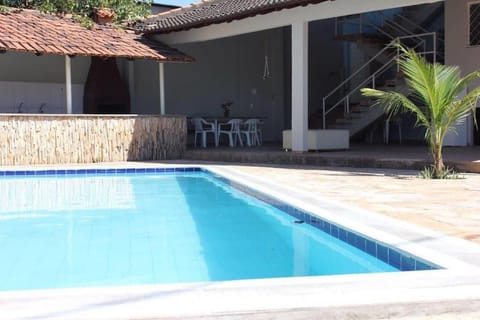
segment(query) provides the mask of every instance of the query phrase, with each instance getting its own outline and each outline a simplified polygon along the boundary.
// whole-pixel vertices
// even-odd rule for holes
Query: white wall
[[[41,113],[62,114],[67,112],[66,107],[66,103],[65,84],[59,83],[33,82],[5,81],[0,81],[0,113]],[[75,114],[81,114],[83,111],[83,100],[84,84],[72,84],[72,112]]]
[[[0,81],[40,82],[65,83],[65,60],[64,56],[56,55],[47,55],[37,56],[32,53],[12,52],[7,52],[4,54],[0,54]],[[71,59],[72,69],[72,83],[84,83],[87,75],[90,62],[90,57],[77,56]]]
[[[23,103],[21,111],[27,113],[35,113],[39,112],[40,105],[45,103],[43,110],[46,113],[66,113],[65,86],[65,61],[63,56],[51,55],[36,56],[30,53],[24,53],[8,52],[0,55],[0,113],[7,113],[18,112],[18,106]],[[83,85],[87,76],[90,59],[89,57],[76,57],[71,59],[72,67],[72,77],[73,113],[81,113],[83,104]]]
[[[160,112],[159,83],[158,62],[150,60],[134,60],[134,99],[135,99],[131,105],[131,112],[138,114],[159,114]]]
[[[445,52],[445,59],[446,64],[460,66],[463,74],[464,75],[475,70],[480,69],[480,46],[476,47],[469,47],[468,42],[468,25],[469,21],[468,12],[468,3],[473,2],[470,0],[445,0],[445,41],[446,45]],[[457,131],[458,135],[454,134],[450,134],[446,140],[446,145],[454,146],[460,146],[471,145],[473,142],[473,124],[471,119],[468,119],[466,123],[457,127]]]

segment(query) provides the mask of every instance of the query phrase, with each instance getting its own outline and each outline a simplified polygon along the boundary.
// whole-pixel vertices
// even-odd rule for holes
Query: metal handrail
[[[382,74],[388,70],[388,68],[392,66],[392,64],[398,60],[398,56],[396,56],[390,60],[380,68],[371,75],[364,80],[358,85],[353,89],[351,91],[348,95],[349,96],[351,95],[358,90],[362,88],[367,84],[371,82],[372,82],[372,88],[374,89],[376,88],[375,79],[377,77],[382,75]],[[432,51],[419,52],[418,54],[423,55],[433,54],[434,53],[433,49]],[[404,54],[400,54],[399,57],[404,56]]]
[[[396,37],[386,32],[376,25],[372,23],[368,24],[373,27],[376,31],[381,33],[385,35],[392,40],[395,40],[398,36]],[[362,31],[362,27],[363,21],[362,14],[358,14],[356,15],[348,16],[348,20],[355,19],[359,19],[360,29],[360,34]],[[405,35],[414,40],[417,39],[418,43],[419,41],[425,48],[425,40],[421,38],[421,35],[414,35],[410,34]],[[355,73],[348,78],[338,87],[331,91],[337,91],[341,87],[342,87],[361,71],[360,69]],[[335,35],[338,35],[338,25],[339,21],[343,21],[344,25],[347,19],[342,20],[336,17],[335,22]],[[387,47],[379,53],[366,63],[367,64],[376,59],[382,55],[384,50],[388,49],[388,44]],[[385,15],[380,12],[376,14],[382,18],[382,22],[386,22]],[[410,31],[397,24],[396,28],[404,31],[405,32],[410,32]],[[328,98],[328,94],[326,98]],[[395,23],[394,24],[395,27]]]
[[[399,17],[412,26],[416,29],[420,30],[422,32],[426,33],[430,32],[430,31],[418,24],[409,19],[404,16],[400,14],[397,14],[394,16]],[[434,40],[435,42],[439,41],[438,42],[443,44],[444,47],[445,45],[445,41],[439,36],[437,36]],[[441,52],[437,50],[437,54],[441,57],[444,58],[444,56]]]
[[[430,31],[420,25],[416,23],[404,16],[400,14],[397,14],[394,16],[399,17],[410,24],[410,25],[414,26],[414,27],[422,32],[426,33],[430,32]],[[439,37],[438,38],[437,40],[444,43],[444,39],[443,39]],[[414,30],[413,32],[415,32]]]
[[[373,88],[375,88],[375,83],[374,78],[384,73],[381,71],[384,71],[390,67],[392,63],[397,61],[397,55],[393,57],[383,65],[376,71],[368,77],[358,85],[342,98],[334,105],[327,110],[326,110],[325,114],[329,113],[339,105],[343,102],[355,92],[359,89],[361,88],[362,84],[371,78],[372,78],[374,84]]]
[[[374,14],[381,19],[381,24],[384,25],[386,24],[394,30],[400,34],[396,35],[393,35],[385,31],[381,27],[374,23],[365,23],[363,16],[363,14],[357,14],[342,18],[335,18],[335,35],[338,36],[338,26],[340,22],[344,25],[349,24],[359,24],[359,32],[362,33],[363,25],[367,24],[378,32],[386,36],[392,40],[399,36],[404,35],[412,35],[416,34],[409,29],[398,23],[392,18],[386,17],[383,12],[375,12],[371,13],[368,13],[369,15]],[[430,33],[430,31],[412,21],[401,14],[397,13],[392,17],[398,17],[412,26],[416,29],[420,30],[424,33]],[[421,41],[425,48],[426,47],[425,40],[418,37],[417,41]],[[444,41],[441,37],[437,37],[437,41],[444,44]],[[445,56],[439,52],[436,53],[442,58]],[[352,19],[359,20],[355,22],[350,22]]]
[[[375,79],[391,66],[393,61],[397,61],[400,56],[398,49],[396,55],[376,71],[364,80],[352,90],[351,88],[347,94],[346,94],[331,107],[327,111],[326,106],[327,100],[336,93],[339,89],[343,88],[354,78],[359,74],[368,66],[380,56],[400,42],[405,39],[420,38],[418,37],[424,38],[430,36],[433,38],[433,51],[426,51],[425,42],[423,42],[423,51],[419,54],[433,54],[433,58],[435,63],[436,49],[436,33],[433,32],[403,36],[395,38],[394,40],[388,43],[385,47],[347,78],[325,96],[322,99],[323,123],[323,128],[326,129],[326,116],[343,102],[345,109],[345,113],[349,113],[349,102],[350,96],[367,83],[371,81],[373,82],[373,87],[375,87]],[[412,49],[416,49],[421,45],[418,42]],[[382,70],[381,74],[377,73]]]
[[[407,29],[393,21],[389,20],[384,23],[387,25],[393,27],[401,34],[412,36],[412,39],[416,39],[419,41],[424,41],[421,37],[417,37],[416,34],[413,34]]]
[[[419,45],[423,45],[425,49],[426,45],[425,41],[422,37],[418,37],[416,34],[412,34],[408,33],[407,35],[412,37],[411,39],[415,40],[416,38],[417,43],[418,44],[414,46],[415,48],[419,46]],[[390,34],[380,27],[373,24],[371,24],[376,30],[376,31],[385,35],[392,40],[400,36],[394,36]],[[409,32],[408,30],[397,24],[393,22],[388,22],[391,24],[398,30],[405,32]],[[383,14],[379,13],[383,20],[384,18]]]
[[[385,52],[394,47],[396,43],[400,42],[400,40],[405,39],[411,38],[411,36],[404,36],[402,37],[398,37],[394,39],[389,43],[380,51],[370,59],[361,67],[347,78],[339,85],[324,97],[325,98],[327,99],[334,94],[337,90],[341,88],[347,83],[351,80],[372,62],[377,60],[377,58],[381,56]],[[429,33],[427,34],[420,34],[423,35],[430,35],[433,33]]]
[[[403,35],[409,36],[413,36],[412,37],[411,39],[415,40],[425,46],[425,41],[422,37],[418,37],[417,34],[413,33],[409,30],[400,24],[399,24],[392,19],[391,18],[387,18],[383,12],[377,12],[376,15],[380,17],[382,22],[383,26],[387,25],[392,28],[392,29],[398,33],[397,35],[392,35],[387,32],[379,26],[375,25],[375,29],[379,32],[388,36],[392,40]],[[428,33],[430,31],[424,31]]]
[[[349,114],[349,106],[348,108],[350,96],[354,94],[357,90],[363,87],[368,83],[372,82],[373,84],[373,88],[375,88],[375,78],[383,74],[388,68],[392,66],[393,62],[397,61],[397,56],[395,56],[374,73],[368,77],[355,87],[356,88],[351,89],[349,93],[344,96],[333,106],[329,109],[325,111],[324,112],[325,118],[324,116],[324,121],[326,121],[326,115],[329,113],[339,105],[343,102],[345,103],[346,107],[345,112]],[[325,123],[324,125],[323,129],[324,127],[325,129]]]

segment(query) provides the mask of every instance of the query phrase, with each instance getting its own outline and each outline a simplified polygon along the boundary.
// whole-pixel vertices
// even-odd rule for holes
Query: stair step
[[[349,120],[356,120],[361,118],[361,112],[354,113],[350,112],[350,113],[345,115],[344,118],[344,119]]]
[[[330,125],[328,128],[333,129],[349,129],[349,126],[347,125],[335,124]]]
[[[335,124],[349,125],[353,123],[354,121],[350,119],[340,118],[342,119],[337,119],[335,122]]]
[[[358,103],[360,104],[354,105],[355,106],[350,105],[350,109],[358,108],[362,109],[367,108],[370,106],[371,102],[372,101],[365,101],[363,102]]]
[[[397,80],[395,79],[387,79],[389,80],[385,80],[385,86],[388,87],[395,87],[397,83]]]
[[[359,105],[359,107],[364,108],[366,108],[367,106],[367,108],[372,104],[373,100],[362,100]]]
[[[369,109],[371,105],[375,103],[375,101],[371,100],[373,101],[366,101],[361,103],[357,106],[352,108],[349,109],[351,110],[356,109],[365,110]]]
[[[362,115],[365,111],[366,113],[366,110],[352,109],[350,111],[351,114],[359,115],[359,117],[361,117],[361,113]]]

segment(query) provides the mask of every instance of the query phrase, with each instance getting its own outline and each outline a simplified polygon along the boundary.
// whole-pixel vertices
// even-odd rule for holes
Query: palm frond
[[[457,96],[461,94],[461,92],[467,89],[468,84],[473,81],[479,79],[480,79],[480,70],[478,70],[468,74],[464,77],[460,79],[459,80],[457,84]]]
[[[464,122],[467,117],[471,114],[473,115],[475,126],[476,124],[475,110],[480,96],[480,87],[469,92],[466,96],[459,100],[452,103],[447,109],[445,113],[445,118],[451,120],[448,121],[449,125],[458,124]]]
[[[454,66],[446,66],[439,64],[435,64],[435,70],[436,78],[435,91],[436,99],[438,106],[438,112],[441,114],[446,107],[453,101],[457,98],[458,94],[460,77],[460,71],[458,67]]]
[[[421,125],[428,125],[429,121],[427,116],[424,114],[423,110],[416,105],[404,95],[393,91],[389,91],[387,92],[379,90],[368,88],[361,89],[361,93],[365,96],[373,98],[376,100],[376,104],[378,104],[385,108],[386,112],[392,115],[396,114],[402,111],[404,107],[406,111],[415,114],[417,118],[417,123]]]
[[[404,72],[407,84],[422,97],[426,104],[431,105],[436,103],[436,98],[434,93],[435,81],[435,70],[433,65],[429,63],[422,57],[418,55],[411,49],[401,48],[404,53],[404,57],[399,61],[401,70]]]

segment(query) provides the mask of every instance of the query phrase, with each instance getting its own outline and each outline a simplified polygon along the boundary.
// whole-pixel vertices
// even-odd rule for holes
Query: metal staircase
[[[402,56],[395,43],[400,43],[415,50],[419,54],[424,56],[432,62],[443,61],[443,53],[438,49],[443,47],[443,40],[434,32],[428,32],[425,28],[402,15],[402,10],[394,10],[349,16],[337,19],[336,28],[336,39],[356,42],[358,48],[371,58],[324,97],[322,105],[323,128],[337,128],[348,129],[351,136],[355,135],[383,116],[385,110],[380,106],[372,106],[372,101],[362,97],[359,89],[366,87],[377,88],[381,90],[400,90],[397,77],[398,69],[398,59]]]

